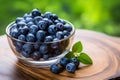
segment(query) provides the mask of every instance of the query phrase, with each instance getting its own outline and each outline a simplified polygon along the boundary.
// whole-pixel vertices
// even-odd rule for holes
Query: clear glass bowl
[[[40,43],[36,42],[38,43],[32,42],[27,42],[16,39],[10,36],[10,30],[12,26],[10,26],[14,24],[14,22],[11,23],[7,26],[6,31],[8,42],[12,50],[16,56],[24,65],[34,67],[40,68],[41,67],[49,67],[51,64],[58,63],[60,59],[66,55],[69,51],[71,47],[73,40],[75,32],[74,26],[70,22],[66,21],[67,23],[71,25],[73,29],[72,28],[71,35],[63,39],[57,41],[51,42],[38,42]],[[43,45],[47,45],[48,47],[48,53],[51,53],[49,54],[53,56],[49,58],[50,59],[45,60],[41,58],[40,60],[34,60],[31,58],[27,58],[25,57],[21,54],[22,50],[21,46],[25,44],[29,44],[33,46],[37,45],[39,46]],[[17,47],[21,48],[21,50],[17,50]]]

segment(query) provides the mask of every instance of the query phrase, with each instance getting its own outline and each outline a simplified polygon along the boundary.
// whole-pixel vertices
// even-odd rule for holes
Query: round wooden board
[[[77,70],[74,74],[70,73],[66,72],[68,71],[63,71],[62,73],[58,74],[54,74],[49,71],[49,68],[35,68],[27,67],[20,63],[15,56],[11,50],[8,44],[6,36],[1,36],[0,39],[0,80],[105,80],[103,79],[107,80],[107,79],[115,77],[120,76],[120,67],[119,69],[120,63],[120,38],[111,37],[101,33],[93,32],[95,31],[81,30],[77,30],[75,36],[74,42],[81,41],[83,45],[84,49],[83,51],[87,53],[91,57],[93,61],[93,65],[87,66],[88,67],[83,67]]]

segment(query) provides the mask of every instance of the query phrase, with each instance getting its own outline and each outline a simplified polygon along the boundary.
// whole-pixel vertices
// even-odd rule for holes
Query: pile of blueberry
[[[80,64],[77,58],[73,58],[69,59],[64,57],[65,58],[61,58],[59,64],[54,64],[50,66],[50,71],[53,73],[57,74],[61,72],[65,69],[69,72],[72,73],[74,73],[76,69],[78,69],[79,64]]]
[[[62,52],[63,52],[68,45],[69,44],[69,40],[67,39],[63,41],[59,42],[58,41],[62,39],[66,38],[71,35],[71,33],[72,29],[73,29],[71,25],[66,22],[65,20],[61,19],[59,19],[57,15],[50,12],[45,12],[43,15],[40,10],[36,9],[34,9],[29,13],[25,13],[23,17],[20,17],[16,18],[15,22],[11,25],[10,32],[9,34],[14,38],[20,40],[18,41],[17,41],[13,39],[13,43],[17,51],[23,55],[23,56],[27,58],[31,58],[35,60],[40,60],[41,58],[45,60],[46,60],[51,57],[53,57],[60,54]],[[25,43],[28,42],[34,43],[35,44]],[[49,42],[55,42],[50,44],[50,43]],[[44,43],[45,41],[45,45]]]

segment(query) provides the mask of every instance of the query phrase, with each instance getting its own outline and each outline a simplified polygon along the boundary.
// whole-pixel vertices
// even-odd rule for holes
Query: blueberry
[[[44,41],[47,42],[49,42],[53,40],[53,37],[51,36],[46,36]]]
[[[54,23],[56,24],[61,22],[59,20],[55,20]]]
[[[25,57],[27,58],[30,57],[30,54],[26,53],[28,52],[22,51],[21,54]]]
[[[29,42],[34,42],[35,41],[35,37],[34,34],[30,33],[28,33],[26,37],[26,40]]]
[[[40,16],[36,16],[36,18],[35,16],[33,20],[36,25],[38,24],[38,22],[42,20],[42,17]]]
[[[29,29],[29,32],[33,34],[36,34],[37,30],[38,32],[38,27],[35,25],[31,25]]]
[[[25,35],[21,34],[22,35],[18,36],[18,39],[22,41],[25,41],[26,39]]]
[[[70,62],[73,62],[76,66],[77,69],[79,65],[79,62],[77,58],[72,58],[71,57]]]
[[[27,26],[23,26],[25,27],[20,27],[19,30],[20,33],[26,35],[27,34],[29,30]]]
[[[31,22],[34,20],[30,17],[27,17],[25,20],[26,23]]]
[[[58,48],[58,44],[59,43],[55,42],[51,44],[51,48],[53,49],[57,49]]]
[[[54,64],[50,66],[50,70],[51,72],[56,74],[60,73],[61,69],[60,68],[57,64]]]
[[[45,12],[44,17],[49,19],[53,20],[53,16],[51,12]]]
[[[25,13],[23,17],[25,19],[32,16],[30,15],[32,14]]]
[[[57,31],[57,27],[54,25],[50,25],[48,28],[48,32],[52,35],[54,35]]]
[[[32,12],[32,17],[41,16],[41,12],[37,9],[33,9]]]
[[[49,57],[49,55],[45,54],[43,56],[44,61],[45,59],[46,61]]]
[[[59,30],[63,30],[64,28],[63,24],[61,23],[57,23],[56,26]]]
[[[15,44],[14,44],[17,51],[20,52],[22,50],[23,44],[22,42],[15,42]]]
[[[68,63],[69,63],[69,59],[67,58],[61,58],[59,63],[61,63],[59,64],[65,68]]]
[[[39,30],[36,34],[37,41],[43,41],[46,34],[45,31],[41,30]]]
[[[34,60],[39,60],[41,57],[42,56],[40,52],[38,51],[34,51],[36,52],[33,52],[31,56],[33,59]]]
[[[74,73],[76,69],[76,65],[73,63],[68,63],[66,66],[66,70],[71,73]]]
[[[70,25],[64,25],[65,30],[69,31],[70,33],[72,30],[72,26]]]
[[[58,31],[56,34],[56,36],[59,40],[60,39],[64,38],[63,32],[62,31]]]
[[[17,23],[18,28],[19,27],[23,27],[26,26],[26,23],[23,21],[21,21]]]
[[[58,38],[54,38],[53,41],[58,41],[59,39]]]
[[[39,21],[37,25],[38,25],[39,29],[44,30],[48,29],[46,28],[48,27],[46,22],[44,21]]]
[[[56,14],[52,14],[54,20],[58,19],[58,16]]]
[[[66,21],[62,19],[60,19],[60,21],[64,26],[66,23]]]
[[[17,17],[15,21],[15,23],[17,23],[25,19],[21,17]]]
[[[43,18],[43,21],[45,21],[47,25],[48,26],[53,24],[53,23],[50,19],[46,18]]]
[[[32,22],[28,22],[27,25],[29,28],[32,24],[33,25],[35,24]]]
[[[40,45],[38,44],[34,44],[34,48],[35,50],[39,50]]]
[[[11,28],[10,31],[10,35],[15,38],[18,38],[19,34],[20,34],[17,28]]]
[[[34,48],[32,44],[24,44],[23,47],[23,51],[27,53],[28,54],[32,53],[34,50]]]
[[[64,36],[69,36],[70,34],[71,33],[66,30],[64,30],[63,33]]]
[[[48,51],[48,46],[46,44],[42,44],[39,49],[39,50],[42,54],[46,54]]]

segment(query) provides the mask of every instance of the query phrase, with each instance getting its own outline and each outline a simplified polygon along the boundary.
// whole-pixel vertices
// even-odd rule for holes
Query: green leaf
[[[86,64],[93,64],[93,63],[90,57],[85,53],[81,53],[78,57],[78,59],[81,63]]]
[[[75,43],[72,48],[72,52],[79,53],[82,51],[83,47],[82,48],[82,43],[79,41]]]
[[[69,52],[65,57],[67,58],[71,58],[75,57],[74,53],[73,52]]]

